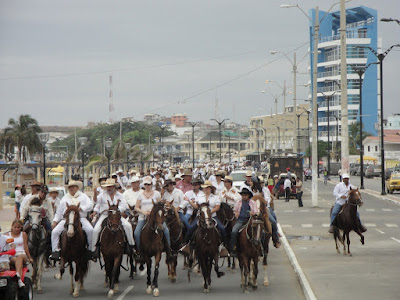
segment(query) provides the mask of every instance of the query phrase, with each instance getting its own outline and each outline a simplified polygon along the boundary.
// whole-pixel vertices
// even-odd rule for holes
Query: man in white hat
[[[134,208],[136,204],[137,199],[141,191],[140,186],[140,180],[138,176],[132,176],[129,181],[131,188],[126,190],[123,194],[124,198],[125,198],[126,202],[130,207]]]
[[[224,187],[221,192],[220,195],[221,201],[233,206],[241,199],[241,195],[239,194],[239,190],[235,187],[233,185],[233,178],[230,176],[225,176],[223,183],[224,183]]]
[[[347,202],[348,198],[348,193],[351,189],[355,189],[355,187],[349,182],[350,178],[348,174],[344,174],[343,173],[342,178],[343,181],[337,184],[334,189],[333,194],[336,198],[334,207],[333,208],[331,215],[331,221],[330,225],[329,233],[334,233],[334,228],[333,223],[342,206],[343,205]],[[368,230],[361,223],[360,216],[359,218],[359,213],[357,210],[357,216],[359,220],[359,224],[361,232],[364,232]]]
[[[93,217],[100,216],[94,228],[92,238],[93,242],[91,248],[97,258],[99,252],[95,250],[98,241],[98,237],[102,228],[103,220],[107,218],[108,214],[109,205],[118,205],[118,209],[122,215],[121,220],[122,226],[125,232],[128,242],[131,247],[126,247],[126,251],[129,255],[133,246],[134,246],[133,231],[131,224],[124,218],[125,212],[128,208],[124,197],[121,193],[117,191],[115,181],[112,179],[108,179],[102,186],[106,188],[106,192],[99,195],[92,216]]]
[[[92,250],[92,240],[93,228],[91,224],[86,217],[88,213],[92,210],[93,204],[91,200],[87,195],[80,191],[82,187],[82,182],[73,180],[70,180],[67,187],[69,192],[61,199],[60,204],[57,210],[53,220],[51,238],[51,244],[53,252],[51,258],[54,260],[59,260],[60,255],[59,242],[60,236],[64,229],[65,222],[64,214],[67,209],[67,205],[79,205],[80,211],[80,221],[82,225],[82,228],[86,234],[88,246],[88,251]],[[93,254],[89,252],[90,256]]]
[[[223,175],[223,172],[221,171],[217,171],[215,175],[216,180],[213,182],[212,183],[215,188],[216,188],[216,192],[215,193],[216,195],[220,195],[220,194],[224,188],[224,183],[222,179]]]
[[[121,169],[120,168],[117,172],[117,181],[120,185],[121,186],[123,191],[125,190],[128,184],[128,179],[124,174],[123,170]]]

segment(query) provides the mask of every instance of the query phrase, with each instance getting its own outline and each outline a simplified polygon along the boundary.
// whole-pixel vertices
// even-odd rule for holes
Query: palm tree
[[[38,133],[42,132],[41,128],[39,127],[38,122],[29,115],[20,115],[18,119],[9,118],[8,125],[5,129],[1,140],[8,149],[8,151],[11,150],[11,147],[17,147],[18,151],[16,158],[18,162],[26,162],[27,157],[29,153],[34,153],[40,151],[42,148],[42,146],[38,136]]]
[[[361,145],[360,134],[360,122],[355,122],[357,123],[350,124],[349,127],[349,148],[350,154],[358,154],[357,149],[359,149]],[[362,134],[364,139],[369,136],[372,136],[372,134],[363,130]]]

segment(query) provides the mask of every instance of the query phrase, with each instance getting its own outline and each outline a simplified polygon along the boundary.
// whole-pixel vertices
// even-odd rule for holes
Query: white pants
[[[107,217],[107,215],[102,214],[98,220],[94,228],[93,233],[92,240],[93,242],[92,247],[92,251],[95,251],[96,246],[99,236],[101,230],[101,226],[103,222]],[[125,218],[121,217],[121,222],[124,230],[127,237],[128,243],[133,246],[135,243],[134,244],[133,234],[133,230],[131,225]]]
[[[61,220],[57,225],[52,231],[51,235],[51,239],[52,251],[59,251],[59,241],[61,233],[64,231],[65,220]],[[93,228],[90,222],[85,218],[80,218],[80,221],[82,225],[82,228],[86,234],[88,245],[88,249],[92,249],[92,242]]]

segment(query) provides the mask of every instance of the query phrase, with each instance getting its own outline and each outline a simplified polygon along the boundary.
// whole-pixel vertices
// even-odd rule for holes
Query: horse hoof
[[[114,284],[114,288],[113,291],[115,295],[118,291],[119,289],[119,288],[118,284]]]
[[[209,289],[204,289],[204,293],[209,293]]]
[[[264,286],[269,286],[269,281],[267,280],[266,279],[263,283]]]
[[[257,290],[258,286],[257,288],[257,285],[253,285],[252,288],[253,290]]]
[[[60,273],[58,273],[53,277],[56,279],[61,280],[62,278],[62,277]]]
[[[352,253],[349,253],[349,256],[352,257]]]
[[[248,294],[249,294],[249,292],[246,288],[245,290],[244,288],[243,293]]]
[[[174,283],[176,283],[176,277],[172,277],[174,278],[171,278],[171,282]]]
[[[33,290],[36,290],[37,288],[37,286],[35,284],[33,287]]]
[[[153,292],[153,296],[156,297],[158,297],[160,293],[159,294],[159,289],[157,288],[155,288]]]
[[[72,294],[73,298],[75,298],[79,297],[79,292],[75,292]]]
[[[225,273],[223,272],[218,272],[217,275],[218,279],[219,278],[225,275]]]
[[[114,294],[113,290],[109,290],[108,295],[108,297],[109,299],[113,297],[114,295]]]
[[[146,294],[149,295],[152,293],[152,289],[151,286],[148,286],[146,290]]]
[[[38,294],[42,294],[43,292],[43,290],[42,289],[38,289],[37,292]]]

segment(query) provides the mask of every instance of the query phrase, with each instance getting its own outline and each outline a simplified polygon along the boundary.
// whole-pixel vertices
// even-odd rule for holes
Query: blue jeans
[[[229,251],[232,251],[234,246],[235,245],[237,240],[238,232],[242,226],[246,221],[247,220],[237,220],[236,224],[234,225],[232,229],[230,242],[229,247]]]
[[[198,218],[196,217],[192,224],[189,224],[188,230],[185,237],[185,241],[186,241],[190,240],[192,236],[198,225]],[[224,226],[222,224],[217,217],[213,217],[213,218],[216,222],[216,225],[219,232],[221,236],[223,241],[227,240],[226,239],[226,234]]]
[[[134,236],[137,247],[137,249],[140,249],[140,239],[142,230],[145,224],[146,220],[139,220],[135,230],[134,232]],[[166,240],[169,246],[171,245],[170,240],[170,236],[169,231],[164,221],[163,226],[163,231],[164,237]]]
[[[333,223],[342,206],[343,205],[341,205],[337,202],[336,202],[333,208],[331,216],[331,221],[330,225],[333,225]],[[359,213],[357,210],[357,216],[360,222],[361,225],[360,215],[359,217]]]
[[[190,226],[190,223],[189,225],[188,221],[191,216],[192,215],[185,215],[181,212],[178,212],[179,218],[184,225],[185,225],[185,226],[187,230]]]
[[[275,213],[270,213],[274,211],[270,210],[269,213],[269,221],[271,222],[272,228],[272,237],[274,242],[279,241],[279,237],[277,229],[277,223]]]

